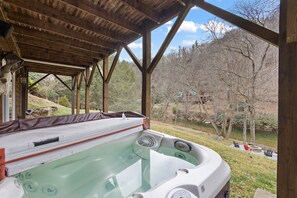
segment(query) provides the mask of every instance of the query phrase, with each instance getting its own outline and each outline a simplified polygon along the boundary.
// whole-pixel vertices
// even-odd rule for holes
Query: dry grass
[[[231,140],[225,140],[219,141],[215,139],[215,135],[210,134],[195,130],[183,127],[166,124],[160,122],[152,121],[151,126],[152,129],[162,132],[206,146],[214,150],[221,155],[224,160],[228,163],[231,169],[232,178],[231,179],[231,197],[239,198],[244,197],[250,197],[252,198],[257,188],[263,189],[276,194],[276,162],[263,156],[259,156],[235,149],[229,146],[231,144]]]

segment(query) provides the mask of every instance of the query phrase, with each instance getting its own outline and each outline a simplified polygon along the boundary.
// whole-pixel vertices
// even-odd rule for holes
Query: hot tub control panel
[[[168,195],[167,198],[200,198],[189,191],[185,189],[181,188],[175,188],[177,189],[173,189]]]

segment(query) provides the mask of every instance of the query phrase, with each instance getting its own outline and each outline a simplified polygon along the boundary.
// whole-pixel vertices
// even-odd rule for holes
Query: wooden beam
[[[0,124],[3,123],[3,116],[4,118],[3,111],[4,107],[3,106],[3,99],[4,97],[2,93],[0,96]]]
[[[76,101],[76,114],[79,115],[80,113],[80,103],[81,105],[80,100],[80,93],[83,77],[83,73],[81,73],[77,75],[77,86]]]
[[[69,58],[61,56],[58,56],[58,57],[52,54],[42,54],[32,53],[22,52],[22,58],[27,59],[31,59],[48,62],[54,62],[59,64],[76,65],[86,66],[91,64],[91,61],[87,62],[78,60],[76,60]]]
[[[189,2],[188,4],[184,9],[179,15],[174,24],[170,30],[162,45],[152,61],[150,67],[149,65],[148,72],[151,74],[153,72],[163,55],[165,51],[169,45],[184,20],[191,8],[191,4]]]
[[[72,80],[71,93],[71,114],[74,115],[75,115],[75,92],[76,80],[76,76],[72,76]]]
[[[112,75],[117,63],[118,63],[118,59],[119,59],[121,53],[122,47],[120,47],[117,51],[116,56],[115,56],[110,69],[108,75],[106,79],[106,82],[109,83]]]
[[[136,26],[135,24],[131,24],[129,21],[125,20],[122,16],[118,16],[114,14],[110,14],[109,12],[95,4],[91,2],[87,1],[83,1],[75,0],[77,1],[69,0],[58,0],[61,2],[65,3],[81,10],[88,13],[100,18],[119,27],[123,28],[131,32],[133,32],[139,35],[141,34],[141,32],[140,27]]]
[[[51,74],[48,74],[44,76],[38,80],[28,87],[28,91],[30,89],[43,80],[49,76]]]
[[[279,36],[279,34],[273,31],[263,27],[243,18],[236,15],[206,2],[201,0],[193,0],[193,3],[197,6],[218,17],[223,19],[228,22],[240,28],[245,30],[262,39],[268,42],[273,45],[278,46],[279,40],[278,42]]]
[[[90,88],[89,84],[90,76],[90,67],[87,67],[85,71],[86,76],[85,81],[85,113],[90,113]]]
[[[108,96],[109,98],[108,93],[108,82],[106,81],[108,74],[108,56],[105,56],[103,59],[103,112],[108,112]]]
[[[80,32],[73,31],[72,29],[65,27],[61,25],[54,25],[51,23],[47,21],[38,19],[27,15],[18,13],[8,12],[7,15],[10,22],[15,23],[21,23],[25,25],[28,25],[33,27],[42,29],[45,31],[53,32],[53,33],[76,39],[87,42],[93,43],[104,48],[109,48],[107,49],[115,50],[116,48],[115,44],[107,42],[104,41],[96,37],[90,36]]]
[[[96,64],[97,63],[93,64],[90,76],[89,75],[89,79],[87,83],[88,86],[92,86],[91,85],[95,71],[96,71]]]
[[[25,62],[26,67],[28,68],[29,72],[43,73],[48,74],[48,73],[52,74],[61,75],[72,76],[76,75],[81,72],[83,71],[83,69],[71,68],[55,66],[50,64],[41,64],[37,63]]]
[[[52,56],[57,58],[57,59],[61,58],[62,59],[69,59],[69,61],[73,60],[74,61],[72,62],[77,61],[77,63],[82,62],[90,62],[100,59],[94,59],[84,54],[79,55],[79,54],[68,53],[67,51],[65,52],[55,51],[57,50],[51,49],[47,49],[20,43],[18,45],[20,46],[21,50],[24,54],[31,55],[37,55],[45,57]]]
[[[89,58],[96,58],[100,59],[102,56],[102,55],[98,53],[90,52],[71,46],[66,45],[59,43],[57,43],[50,41],[45,40],[23,35],[24,36],[16,36],[16,39],[17,43],[33,46],[46,49],[50,49],[56,51],[77,55],[83,56],[87,56]],[[23,48],[19,47],[21,48],[21,51],[23,51],[27,49],[27,47]]]
[[[73,49],[75,49],[85,52],[83,53],[88,53],[92,52],[93,53],[107,55],[108,53],[106,50],[101,47],[84,42],[79,41],[81,40],[76,40],[68,37],[64,37],[60,35],[54,34],[50,32],[41,31],[33,29],[31,29],[15,25],[14,26],[14,35],[19,36],[31,37],[33,39],[40,39],[48,41],[48,42],[57,43],[64,46],[72,46]]]
[[[142,49],[143,51],[143,55],[142,74],[142,107],[141,105],[142,110],[142,114],[150,118],[151,114],[151,73],[148,72],[149,65],[151,64],[151,31],[147,29],[144,29],[143,40],[142,39],[143,45]]]
[[[292,36],[290,30],[297,28],[297,5],[295,0],[282,0],[280,6],[280,26],[279,59],[279,84],[278,121],[278,142],[277,187],[277,197],[284,198],[297,198],[297,148],[296,144],[297,140],[297,135],[296,131],[297,125],[297,105],[296,101],[297,95],[297,41],[295,40],[287,39]]]
[[[86,30],[91,31],[97,34],[105,37],[111,39],[121,42],[124,42],[126,38],[124,36],[105,28],[94,24],[94,23],[74,16],[62,11],[52,7],[48,6],[45,4],[35,1],[33,3],[29,1],[17,0],[3,0],[6,2],[10,4],[16,5],[18,7],[26,9],[43,15],[63,22],[69,24],[82,28]]]
[[[96,64],[96,66],[100,75],[103,80],[104,80],[103,76],[103,72],[102,69],[101,69],[99,64]]]
[[[153,21],[159,24],[159,13],[155,11],[151,8],[149,8],[149,6],[145,4],[144,4],[138,0],[122,0],[123,3],[139,13],[140,14]]]
[[[60,78],[55,74],[52,74],[67,88],[67,89],[71,91],[72,89]]]
[[[142,71],[142,67],[140,61],[139,60],[127,45],[126,44],[125,49],[126,51],[129,55],[133,61],[140,71]]]

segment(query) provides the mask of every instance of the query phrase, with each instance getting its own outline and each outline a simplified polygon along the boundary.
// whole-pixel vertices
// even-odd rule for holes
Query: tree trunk
[[[255,130],[255,114],[254,109],[251,113],[250,120],[250,126],[251,140],[251,144],[255,144],[256,143]]]
[[[246,136],[247,132],[247,108],[245,105],[244,110],[243,125],[243,144],[244,144],[248,143],[246,142],[247,138]]]

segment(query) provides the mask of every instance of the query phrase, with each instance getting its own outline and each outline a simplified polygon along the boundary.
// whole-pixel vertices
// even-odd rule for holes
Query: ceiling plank
[[[78,27],[91,31],[95,33],[106,37],[124,43],[126,39],[126,37],[110,30],[96,25],[90,21],[87,21],[56,9],[35,1],[33,4],[31,1],[15,0],[5,0],[7,3],[15,5],[18,7],[24,8],[31,11],[42,14],[42,15],[50,17]]]
[[[142,3],[138,0],[122,0],[123,3],[136,11],[147,18],[159,24],[159,13],[150,8],[146,5]]]
[[[28,59],[39,60],[39,61],[52,62],[63,64],[72,65],[76,65],[87,66],[91,64],[91,60],[90,62],[80,61],[82,60],[77,60],[69,58],[62,56],[58,56],[51,54],[42,54],[32,53],[24,51],[23,53],[22,51],[22,58]]]
[[[25,49],[26,52],[40,55],[52,54],[58,56],[68,57],[74,60],[79,60],[87,62],[91,61],[95,61],[98,59],[94,59],[94,60],[89,57],[82,54],[83,55],[80,55],[73,54],[66,52],[62,53],[58,51],[54,50],[48,49],[43,48],[29,45],[25,44],[19,43],[19,45],[21,49]]]
[[[48,32],[45,32],[33,29],[23,27],[16,25],[14,25],[14,33],[20,34],[42,39],[47,40],[53,42],[57,42],[63,44],[68,45],[79,48],[82,50],[94,52],[105,55],[108,55],[107,51],[104,49],[98,46],[92,45],[88,43],[84,43],[77,41],[79,40],[74,40],[68,37],[63,37],[59,35],[55,35]]]
[[[96,58],[100,59],[102,56],[102,55],[98,53],[90,52],[83,50],[80,49],[69,45],[65,45],[60,43],[53,42],[33,37],[15,34],[15,36],[17,43],[20,43],[33,46],[39,47],[47,49],[50,49],[64,53],[70,53],[78,55],[83,55],[87,56],[91,58]],[[22,51],[26,51],[26,48],[22,49],[20,50]]]
[[[72,76],[77,74],[84,70],[81,70],[77,69],[65,68],[57,66],[55,66],[48,64],[41,64],[37,63],[25,62],[24,65],[28,68],[29,72],[43,73],[50,74],[48,73],[52,74],[68,76]]]
[[[123,18],[123,17],[112,14],[96,5],[91,2],[83,0],[59,0],[59,1],[67,4],[77,8],[85,12],[87,12],[98,17],[107,21],[115,25],[135,33],[139,35],[141,34],[141,30],[140,27],[139,27],[134,24],[132,24]]]
[[[27,25],[42,29],[48,31],[58,34],[84,41],[90,42],[100,46],[104,48],[108,48],[113,50],[117,49],[116,48],[115,44],[113,44],[103,41],[98,38],[74,31],[70,29],[60,25],[53,25],[53,23],[52,23],[25,15],[24,14],[8,12],[7,14],[9,21],[14,22],[18,22]]]

